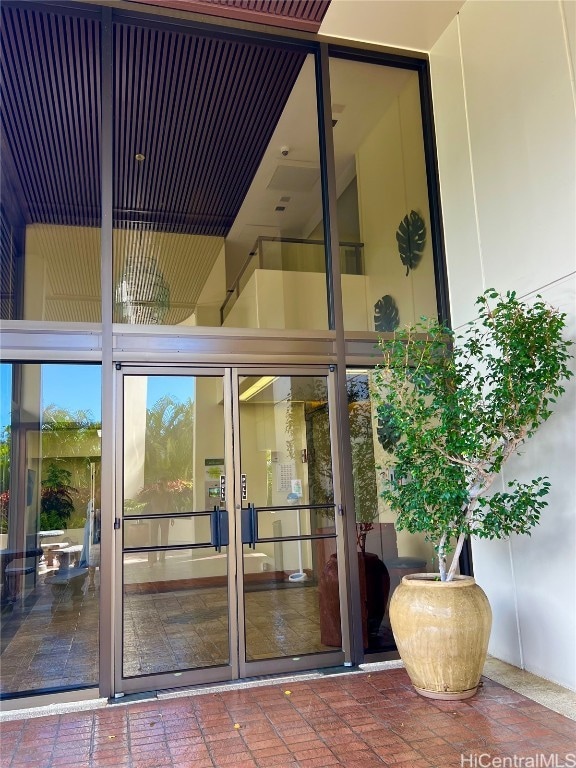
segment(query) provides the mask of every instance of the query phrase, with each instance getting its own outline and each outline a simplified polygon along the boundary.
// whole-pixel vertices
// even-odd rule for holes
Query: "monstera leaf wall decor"
[[[385,295],[377,301],[374,307],[374,316],[375,330],[379,332],[392,332],[399,326],[399,311],[396,303],[393,297],[389,295]]]
[[[414,209],[401,220],[396,235],[400,257],[404,266],[406,266],[406,276],[408,276],[410,269],[415,269],[421,260],[426,243],[426,226],[422,217]]]

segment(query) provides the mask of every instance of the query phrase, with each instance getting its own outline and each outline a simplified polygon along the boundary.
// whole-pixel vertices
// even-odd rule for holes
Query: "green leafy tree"
[[[84,526],[86,510],[90,495],[90,463],[99,462],[100,456],[100,439],[98,432],[101,428],[101,423],[93,418],[91,411],[82,409],[72,411],[50,403],[42,411],[42,445],[44,457],[53,457],[52,462],[70,472],[68,483],[73,489],[72,494],[75,510],[68,522],[70,527],[77,528]]]
[[[93,419],[91,412],[82,410],[72,411],[49,403],[42,413],[42,444],[44,457],[51,457],[42,484],[40,529],[61,528],[67,523],[72,528],[84,525],[86,507],[90,496],[90,463],[99,460],[100,452],[100,439],[98,434],[101,424]],[[0,438],[0,533],[7,533],[10,490],[10,468],[11,426],[6,426]],[[55,477],[54,468],[68,472],[68,476],[60,484],[67,487],[72,504],[71,513],[62,515],[58,510],[59,503],[52,490],[58,485],[52,483]],[[50,510],[46,506],[49,502],[57,505]]]
[[[0,439],[0,533],[6,533],[8,529],[9,488],[10,482],[10,439],[11,431],[9,426],[2,431]]]
[[[441,580],[452,580],[465,538],[471,535],[491,539],[505,538],[513,533],[528,533],[539,520],[550,486],[548,478],[538,477],[529,482],[509,481],[504,491],[493,491],[493,485],[505,463],[551,414],[556,399],[565,391],[562,383],[573,375],[568,367],[570,342],[563,338],[566,317],[539,299],[531,306],[519,301],[511,291],[504,298],[491,289],[477,299],[478,318],[462,337],[454,338],[450,330],[434,321],[397,332],[392,340],[380,340],[384,360],[376,372],[378,413],[400,437],[394,448],[393,470],[381,496],[397,514],[396,528],[425,533],[438,553]],[[447,572],[447,554],[454,550],[452,565]]]
[[[69,519],[74,511],[74,503],[71,493],[77,490],[70,485],[71,472],[51,462],[48,467],[46,478],[42,480],[40,528],[45,531],[54,528],[66,528]]]
[[[193,447],[194,413],[192,399],[181,402],[167,395],[160,398],[151,408],[147,409],[146,442],[144,477],[145,484],[155,483],[160,480],[166,481],[189,480],[193,479]]]

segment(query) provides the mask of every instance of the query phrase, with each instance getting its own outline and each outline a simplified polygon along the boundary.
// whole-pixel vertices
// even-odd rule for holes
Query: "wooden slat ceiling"
[[[172,31],[116,23],[114,29],[114,225],[127,228],[142,223],[159,231],[224,237],[234,221],[305,58],[302,52]],[[97,18],[42,12],[31,8],[3,5],[1,34],[2,78],[0,89],[3,195],[15,195],[26,222],[82,226],[99,226],[100,216],[100,24]],[[142,162],[135,159],[137,153],[146,157]]]
[[[235,19],[248,22],[277,26],[289,29],[312,32],[317,32],[325,15],[331,0],[133,0],[135,2],[186,11]]]
[[[19,198],[19,206],[27,223],[44,221],[65,224],[85,223],[92,226],[99,224],[100,174],[100,26],[94,20],[11,9],[2,7],[1,48],[2,77],[0,95],[3,162],[4,174],[13,171],[11,182]]]
[[[118,216],[133,221],[147,219],[159,229],[207,235],[226,235],[234,221],[304,60],[303,54],[260,46],[172,33],[163,33],[122,24],[115,27],[116,75],[115,88],[115,123],[123,128],[117,132],[115,147],[115,166],[118,172],[115,187],[115,205]],[[146,159],[140,163],[134,157],[141,153]]]

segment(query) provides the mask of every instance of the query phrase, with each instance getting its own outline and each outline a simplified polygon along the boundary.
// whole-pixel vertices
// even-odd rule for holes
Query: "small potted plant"
[[[495,484],[505,463],[551,414],[556,399],[564,392],[564,383],[572,374],[568,367],[570,342],[563,338],[566,317],[538,298],[531,306],[519,300],[512,291],[503,296],[490,289],[477,300],[478,316],[457,339],[449,329],[436,322],[423,323],[395,333],[393,339],[380,341],[383,359],[375,374],[377,409],[400,437],[390,456],[382,498],[397,515],[396,528],[423,534],[433,543],[439,562],[439,574],[405,577],[391,599],[390,618],[397,646],[413,684],[420,693],[437,698],[467,698],[475,693],[485,660],[491,624],[491,613],[486,596],[472,578],[457,575],[458,559],[467,536],[496,539],[529,532],[538,522],[551,484],[545,476],[527,482],[509,480],[502,491]]]

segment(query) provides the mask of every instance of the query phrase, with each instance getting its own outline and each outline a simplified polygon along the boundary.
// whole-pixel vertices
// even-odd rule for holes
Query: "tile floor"
[[[228,602],[227,589],[223,588],[185,589],[155,595],[131,594],[125,600],[124,629],[124,675],[128,676],[225,664],[229,662],[228,635]],[[318,592],[315,586],[292,586],[285,589],[262,589],[245,593],[246,621],[246,650],[248,660],[283,657],[335,650],[320,643]]]
[[[0,640],[0,692],[8,693],[96,684],[98,679],[98,625],[99,589],[89,590],[86,582],[74,597],[69,587],[53,592],[49,576],[39,578],[37,585],[22,603],[2,612]],[[228,592],[223,588],[179,588],[156,593],[128,592],[125,597],[123,673],[127,676],[228,664]],[[245,594],[247,654],[249,660],[299,655],[334,650],[320,642],[318,591],[314,585],[302,586],[297,585],[284,589],[258,589]]]
[[[55,768],[60,765],[87,768],[321,768],[325,766],[408,768],[494,767],[567,766],[576,764],[576,723],[487,678],[476,697],[465,702],[436,702],[422,698],[413,692],[404,669],[357,672],[284,682],[271,680],[257,686],[134,703],[109,705],[89,711],[5,721],[0,724],[0,762],[3,768]]]
[[[36,587],[28,593],[23,600],[13,605],[3,607],[1,618],[0,647],[0,693],[10,693],[48,688],[96,684],[98,680],[98,659],[99,589],[89,590],[82,587],[75,596],[68,585],[53,591],[49,574],[39,576]]]

